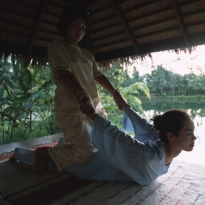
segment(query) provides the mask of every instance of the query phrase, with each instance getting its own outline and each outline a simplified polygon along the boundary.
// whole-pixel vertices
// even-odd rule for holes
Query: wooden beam
[[[138,48],[139,47],[137,42],[127,22],[120,9],[115,0],[111,0],[111,3],[120,21],[126,32],[134,47],[138,55],[139,53],[140,55],[140,52]]]
[[[181,31],[187,48],[188,46],[189,48],[190,44],[188,38],[188,34],[186,28],[186,26],[183,20],[183,15],[182,17],[181,12],[178,5],[176,0],[171,0],[171,1],[172,5],[177,18],[178,22],[180,26]],[[167,0],[169,1],[170,1],[170,0]]]
[[[29,40],[27,55],[29,57],[31,53],[32,47],[33,47],[35,38],[37,34],[38,29],[40,25],[42,16],[44,12],[44,10],[47,4],[48,0],[46,0],[42,1],[42,2],[38,12],[37,19],[36,17],[35,22],[32,32],[32,34]]]

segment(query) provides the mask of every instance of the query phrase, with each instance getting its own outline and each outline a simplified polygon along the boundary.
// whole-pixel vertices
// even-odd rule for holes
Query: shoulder
[[[64,45],[63,41],[52,41],[54,42],[50,43],[49,49],[53,49],[58,48],[56,49],[63,47],[64,47]]]
[[[85,54],[89,59],[92,59],[93,58],[93,54],[88,50],[84,48],[80,48],[81,52]]]

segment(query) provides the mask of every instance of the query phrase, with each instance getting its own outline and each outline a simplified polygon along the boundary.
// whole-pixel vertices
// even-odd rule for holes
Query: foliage
[[[187,96],[194,95],[200,95],[198,94],[204,95],[205,93],[205,76],[203,75],[198,76],[193,73],[182,76],[180,75],[167,70],[160,65],[158,65],[152,72],[151,74],[147,74],[143,76],[141,76],[141,81],[146,82],[148,87],[149,87],[151,96],[152,95],[163,96],[176,96],[183,95]]]
[[[10,143],[11,142],[24,140],[33,137],[48,135],[60,132],[60,130],[56,124],[53,109],[54,102],[53,99],[55,86],[54,85],[50,70],[48,66],[42,67],[38,66],[32,67],[30,64],[28,67],[24,68],[23,64],[19,58],[12,59],[12,58],[5,62],[1,58],[0,65],[0,95],[1,99],[0,106],[0,129],[1,133],[0,138],[0,144]],[[142,90],[148,97],[149,95],[148,87],[142,83],[127,83],[129,80],[129,76],[126,70],[124,70],[118,64],[114,64],[111,69],[103,70],[113,84],[120,90],[122,94],[134,108],[142,112],[140,101],[136,96],[138,90]],[[118,110],[111,96],[103,89],[99,86],[99,91],[102,98],[103,105],[109,114],[109,119],[116,125],[121,126],[121,120],[122,112]],[[123,83],[127,85],[126,87],[122,87]]]
[[[38,66],[33,67],[29,66],[27,68],[23,68],[24,66],[19,58],[11,59],[5,62],[1,58],[0,65],[0,95],[1,99],[0,104],[0,128],[1,132],[0,139],[0,143],[9,143],[15,141],[19,141],[27,138],[32,133],[34,128],[33,125],[38,126],[38,122],[40,114],[49,107],[50,109],[50,114],[52,114],[51,106],[53,107],[53,97],[54,88],[50,71],[48,67],[42,68]],[[53,124],[53,128],[57,126]]]
[[[53,109],[54,102],[53,99],[55,86],[54,85],[49,66],[42,67],[38,66],[33,67],[29,66],[24,68],[23,64],[19,58],[12,59],[11,58],[5,62],[2,58],[0,61],[0,131],[0,143],[9,143],[14,141],[18,141],[26,139],[30,137],[38,137],[57,133],[61,131],[56,124]],[[134,67],[132,76],[130,77],[127,69],[123,68],[123,65],[114,62],[110,67],[110,69],[102,68],[102,70],[111,82],[121,93],[132,107],[135,110],[142,114],[151,95],[152,97],[157,96],[161,100],[160,96],[174,96],[174,99],[181,102],[189,96],[193,96],[200,100],[205,96],[205,76],[203,75],[197,76],[193,73],[182,76],[167,70],[160,65],[153,69],[152,73],[141,76],[135,67]],[[108,114],[110,120],[115,124],[121,128],[121,121],[122,113],[117,107],[111,95],[101,87],[97,85],[99,93],[101,97],[103,105]],[[146,100],[143,101],[143,110],[141,102],[143,96]],[[167,103],[173,103],[171,99],[170,101],[163,104],[165,107]],[[202,110],[201,114],[205,114]]]
[[[108,78],[114,86],[114,87],[118,89],[122,95],[127,101],[130,106],[135,110],[142,114],[143,114],[143,110],[142,108],[140,99],[137,96],[138,92],[143,92],[149,99],[150,97],[149,90],[146,84],[142,82],[137,82],[133,80],[129,77],[127,69],[123,69],[122,65],[116,64],[111,65],[110,69],[103,68],[101,69],[103,72]],[[108,119],[114,124],[121,128],[121,123],[122,113],[118,108],[115,103],[112,96],[106,91],[98,85],[99,95],[100,93],[102,103],[104,108],[108,114]]]

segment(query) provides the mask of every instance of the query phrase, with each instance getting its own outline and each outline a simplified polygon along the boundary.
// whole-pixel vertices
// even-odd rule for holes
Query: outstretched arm
[[[122,127],[124,130],[129,131],[134,133],[136,139],[142,142],[144,142],[148,140],[155,140],[159,138],[159,135],[157,131],[153,130],[152,131],[153,125],[150,123],[145,119],[141,117],[138,113],[131,109],[125,107],[123,110]]]
[[[130,107],[125,99],[120,93],[117,89],[114,88],[114,87],[108,79],[102,72],[100,75],[98,75],[95,77],[94,78],[98,84],[99,84],[113,96],[115,102],[120,110],[122,110],[123,107],[126,106]]]
[[[99,85],[101,86],[106,90],[112,95],[114,95],[114,92],[115,88],[108,79],[103,73],[101,73],[96,76],[94,76],[94,78],[97,84],[101,84]]]
[[[72,90],[72,91],[78,102],[80,102],[84,97],[88,98],[88,94],[86,92],[79,83],[73,74],[69,71],[63,69],[59,69],[59,70],[55,72],[55,76],[56,78],[60,78],[64,83],[67,88],[67,89]]]

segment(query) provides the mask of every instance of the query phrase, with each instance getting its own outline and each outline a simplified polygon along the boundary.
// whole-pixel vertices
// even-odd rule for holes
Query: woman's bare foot
[[[44,175],[49,174],[48,168],[49,158],[50,158],[48,150],[50,148],[46,147],[40,147],[35,150],[35,170],[36,174],[40,176]]]
[[[14,154],[12,154],[12,155],[9,159],[9,161],[17,161],[17,160],[14,156]]]

